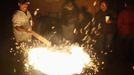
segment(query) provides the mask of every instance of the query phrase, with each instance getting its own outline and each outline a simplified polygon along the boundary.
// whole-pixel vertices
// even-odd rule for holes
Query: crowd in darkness
[[[88,46],[87,44],[91,44],[90,41],[87,43],[88,37],[87,40],[82,40],[87,36],[96,40],[96,42],[93,46],[94,50],[97,54],[100,59],[101,60],[105,61],[105,69],[103,74],[103,71],[98,73],[97,75],[101,75],[101,73],[104,75],[132,75],[134,74],[133,70],[134,64],[134,7],[133,3],[134,4],[133,0],[101,0],[99,4],[100,6],[99,11],[94,15],[89,12],[86,7],[84,7],[78,8],[74,1],[72,0],[66,0],[63,6],[62,11],[55,16],[51,15],[43,16],[40,14],[35,15],[37,16],[33,16],[33,20],[35,25],[38,25],[33,27],[33,30],[50,40],[53,44],[60,45],[64,39],[68,40],[72,43],[79,43],[79,45],[84,46]],[[0,75],[21,75],[20,73],[15,74],[13,69],[15,64],[16,64],[15,59],[15,58],[10,52],[11,49],[14,45],[14,41],[12,41],[13,36],[14,38],[13,32],[12,21],[11,21],[15,10],[17,9],[17,0],[11,1],[13,0],[4,0],[0,8],[1,9],[0,16],[0,26],[1,24],[0,31],[0,56],[1,54],[0,61]],[[101,53],[110,52],[112,52],[110,55],[106,56]],[[16,65],[20,67],[23,66],[20,64]],[[88,31],[88,33],[85,32]]]

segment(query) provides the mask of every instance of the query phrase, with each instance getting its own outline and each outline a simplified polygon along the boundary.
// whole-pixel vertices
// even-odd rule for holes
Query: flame
[[[82,69],[91,62],[91,60],[89,56],[85,51],[84,53],[84,49],[81,47],[72,45],[67,47],[66,47],[61,50],[55,49],[57,48],[35,48],[29,49],[28,54],[28,64],[34,68],[34,69],[39,71],[45,74],[52,75],[66,75],[79,74],[84,70]]]

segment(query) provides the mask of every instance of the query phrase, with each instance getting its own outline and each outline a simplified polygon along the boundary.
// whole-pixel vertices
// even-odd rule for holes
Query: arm
[[[15,29],[19,31],[29,32],[29,30],[22,26],[15,26]]]
[[[19,13],[18,13],[14,15],[12,19],[13,26],[17,31],[26,32],[28,31],[28,28],[26,27],[24,27],[23,17],[22,19]]]

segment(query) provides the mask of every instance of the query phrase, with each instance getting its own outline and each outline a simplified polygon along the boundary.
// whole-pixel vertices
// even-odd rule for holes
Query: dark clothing
[[[102,34],[113,34],[115,31],[115,25],[113,23],[115,22],[114,19],[115,21],[115,16],[114,16],[112,11],[105,11],[107,12],[98,11],[95,17],[96,24],[97,26],[100,22],[102,29]],[[106,15],[107,16],[110,16],[110,20],[112,20],[112,22],[111,24],[107,24],[105,20]]]
[[[62,22],[61,29],[62,27],[61,31],[62,29],[62,34],[63,38],[70,41],[70,42],[74,42],[75,37],[74,32],[74,30],[76,26],[78,18],[77,10],[75,8],[71,10],[69,10],[66,8],[64,8],[62,12]]]
[[[76,25],[77,29],[83,28],[84,30],[84,27],[88,25],[89,22],[91,22],[92,16],[90,13],[84,10],[82,10],[80,11],[78,16],[80,16],[81,13],[83,15],[83,19],[81,20],[80,21],[80,17],[77,22],[77,27]]]
[[[76,10],[75,9],[71,10],[69,10],[65,8],[64,8],[62,12],[62,23],[65,25],[75,24],[77,20],[78,15]]]
[[[101,50],[105,50],[105,51],[113,49],[112,48],[112,43],[115,32],[115,26],[116,20],[115,22],[116,18],[113,12],[109,10],[105,11],[107,12],[102,12],[100,9],[100,12],[99,10],[95,16],[95,21],[96,23],[95,24],[97,28],[100,24],[101,29],[100,27],[99,31],[101,35],[101,37],[97,39],[96,46],[95,44],[95,49],[98,50],[98,49]],[[108,19],[112,22],[110,23],[106,23],[106,16],[107,16],[111,17]]]
[[[122,11],[120,13],[118,17],[118,22],[117,27],[118,35],[117,42],[119,43],[117,47],[118,50],[120,50],[120,54],[122,54],[122,55],[126,61],[127,61],[131,64],[134,64],[134,10],[130,8],[127,8]]]
[[[80,12],[78,16],[79,16],[79,18],[77,22],[76,29],[77,30],[76,37],[76,42],[80,44],[80,45],[85,44],[87,43],[85,42],[89,39],[88,38],[84,40],[82,40],[86,37],[84,36],[89,36],[89,35],[91,31],[91,23],[92,15],[90,13],[83,10],[83,11]],[[80,17],[82,14],[83,18],[81,20],[80,18],[82,17]],[[85,30],[85,28],[86,28],[86,29]],[[88,33],[87,34],[87,32],[88,32]]]
[[[118,25],[117,26],[119,35],[126,36],[133,36],[134,38],[134,10],[133,10],[129,8],[130,9],[126,9],[121,12],[118,17]]]

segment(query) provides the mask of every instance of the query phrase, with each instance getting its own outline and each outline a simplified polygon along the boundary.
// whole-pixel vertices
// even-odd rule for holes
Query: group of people
[[[61,17],[58,22],[60,22],[61,23],[57,23],[60,25],[58,29],[58,33],[61,34],[62,37],[71,42],[77,42],[80,44],[85,43],[81,41],[85,38],[86,35],[91,36],[95,36],[91,34],[93,29],[94,31],[95,29],[94,33],[99,31],[100,35],[101,36],[97,36],[97,33],[96,35],[97,37],[96,42],[94,45],[94,49],[98,50],[99,51],[103,50],[107,51],[108,50],[112,50],[114,46],[113,44],[115,40],[115,36],[118,43],[117,47],[123,50],[121,51],[125,51],[129,54],[126,55],[132,56],[129,59],[132,61],[134,61],[132,58],[133,54],[134,54],[134,16],[134,10],[126,4],[126,8],[118,15],[114,12],[109,9],[108,4],[105,0],[100,1],[100,7],[98,12],[94,15],[93,15],[89,12],[88,12],[87,8],[84,7],[80,9],[78,9],[76,4],[70,0],[67,0],[64,5],[63,9],[61,13]],[[28,7],[30,3],[28,0],[19,0],[18,4],[19,8],[13,16],[12,20],[13,30],[16,41],[17,42],[27,42],[31,41],[32,37],[32,35],[30,31],[32,30],[32,17],[29,11],[28,12]],[[88,26],[86,30],[83,30],[87,27],[85,26]],[[86,33],[85,35],[87,29],[88,31],[87,35]],[[42,26],[41,28],[43,29]],[[89,27],[88,25],[89,23]],[[129,55],[130,54],[132,55]]]

